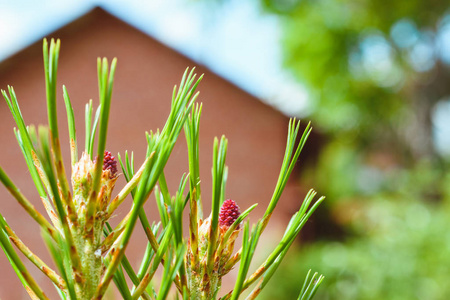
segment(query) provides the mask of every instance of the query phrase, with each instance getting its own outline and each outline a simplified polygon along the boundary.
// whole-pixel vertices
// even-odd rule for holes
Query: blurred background
[[[196,61],[287,115],[311,120],[317,137],[305,147],[314,153],[302,162],[298,186],[313,187],[328,198],[307,228],[307,233],[295,246],[263,293],[263,299],[295,299],[308,269],[320,272],[326,277],[315,299],[448,299],[450,272],[450,175],[448,171],[450,148],[450,8],[447,1],[321,0],[226,0],[216,1],[173,0],[169,1],[103,1],[44,1],[38,5],[32,1],[0,2],[0,59],[4,59],[98,5],[128,23]]]

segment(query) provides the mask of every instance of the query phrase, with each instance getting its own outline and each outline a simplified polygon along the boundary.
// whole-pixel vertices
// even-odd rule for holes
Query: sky
[[[274,106],[287,115],[301,117],[309,113],[307,94],[302,86],[286,71],[282,70],[282,60],[279,40],[281,36],[280,24],[276,18],[260,12],[255,1],[246,1],[230,0],[221,5],[220,10],[205,1],[184,0],[118,1],[68,0],[64,1],[50,0],[37,1],[29,0],[18,0],[14,1],[0,0],[0,61],[6,58],[58,28],[82,15],[97,5],[102,7],[131,25],[136,27],[209,68],[213,71],[269,104]]]

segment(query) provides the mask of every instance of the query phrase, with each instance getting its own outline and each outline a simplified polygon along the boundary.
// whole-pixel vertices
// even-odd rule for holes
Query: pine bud
[[[102,168],[104,172],[104,174],[109,174],[108,178],[109,177],[111,179],[115,177],[116,177],[117,171],[117,162],[111,152],[107,151],[104,152],[103,166]],[[94,163],[96,163],[98,159],[98,157],[95,157],[94,159]]]
[[[111,152],[107,151],[105,151],[104,156],[103,165],[103,169],[104,171],[109,170],[110,172],[110,178],[114,178],[116,176],[117,172],[117,161],[116,161],[114,156],[112,156]]]
[[[82,203],[86,203],[89,196],[89,192],[92,187],[92,175],[94,171],[94,163],[90,159],[89,155],[83,152],[80,160],[74,165],[72,173],[72,177],[73,193],[74,201],[77,206]]]
[[[223,227],[227,228],[231,226],[236,220],[240,215],[239,207],[236,203],[236,202],[230,199],[226,200],[225,200],[220,210],[219,217],[219,224],[221,228]],[[235,229],[239,229],[239,226]]]

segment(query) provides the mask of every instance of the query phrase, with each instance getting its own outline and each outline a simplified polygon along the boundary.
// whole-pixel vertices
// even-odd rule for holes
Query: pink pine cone
[[[230,227],[236,220],[240,215],[240,211],[238,206],[234,200],[228,199],[229,200],[225,200],[220,210],[219,217],[219,223],[220,227]],[[235,229],[239,229],[239,225],[238,227]]]
[[[106,150],[104,154],[103,167],[103,171],[110,170],[111,175],[110,176],[114,178],[117,172],[117,161],[116,161],[114,156],[112,156],[111,152],[107,151]]]

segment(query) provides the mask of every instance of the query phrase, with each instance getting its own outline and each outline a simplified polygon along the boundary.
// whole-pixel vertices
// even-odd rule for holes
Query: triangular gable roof
[[[187,56],[182,52],[162,42],[148,33],[144,32],[130,23],[125,21],[119,16],[100,6],[96,6],[74,19],[70,20],[64,25],[44,35],[50,37],[57,37],[63,40],[70,38],[74,32],[79,32],[95,23],[101,26],[102,21],[106,23],[114,23],[119,24],[124,27],[140,33],[147,38],[153,40],[153,42],[161,47],[164,47],[168,52],[172,52],[184,57],[193,63],[189,65],[193,65],[207,69],[210,73],[215,73],[213,70],[201,62]],[[42,40],[43,36],[41,36],[22,49],[0,62],[0,72],[5,71],[11,66],[15,66],[17,61],[21,61],[34,54],[41,51]],[[216,74],[224,80],[252,96],[252,98],[257,98],[240,85],[239,82],[232,82],[220,75]],[[103,53],[97,53],[98,56],[103,56]],[[257,99],[269,106],[265,101]],[[276,107],[271,106],[273,109],[277,110]]]

